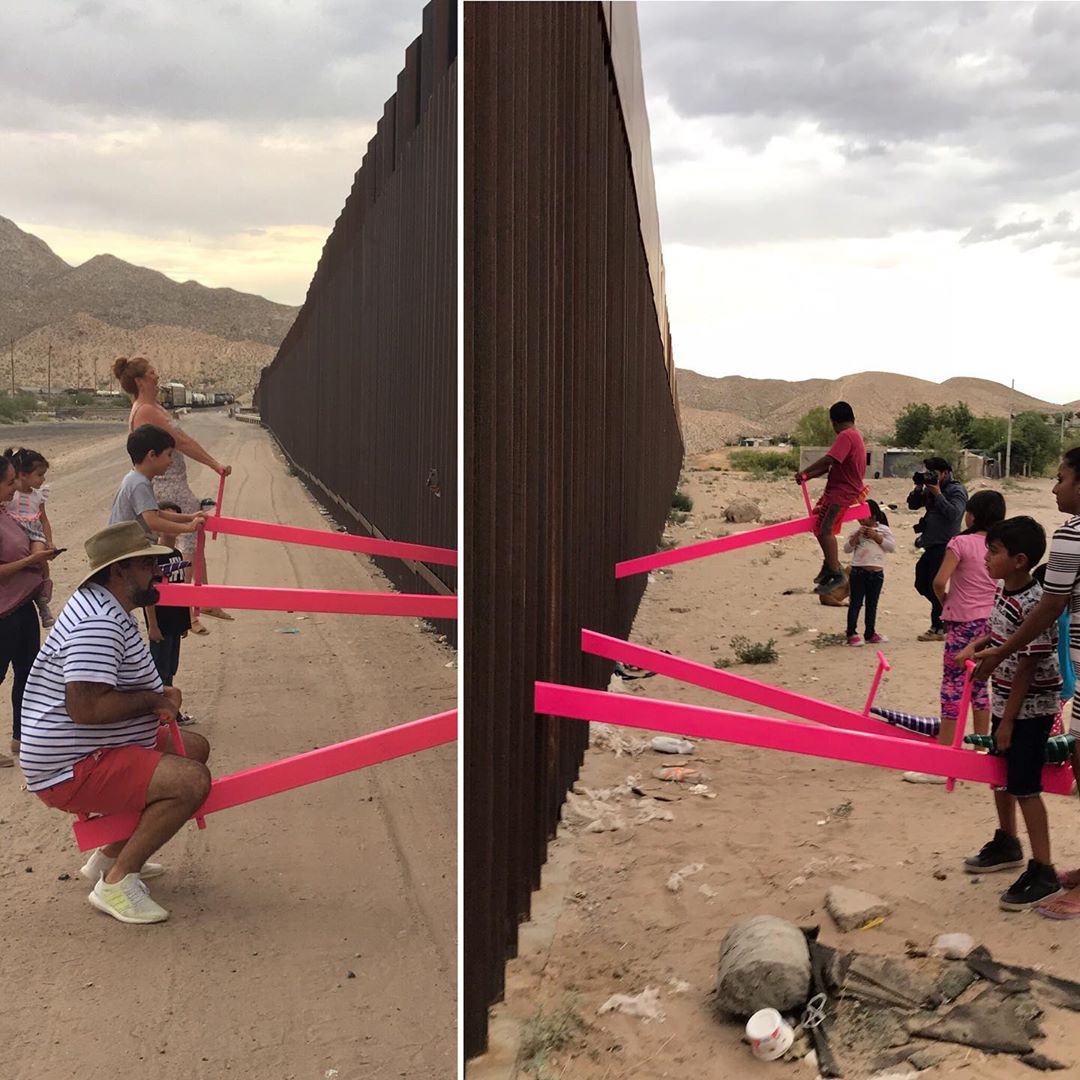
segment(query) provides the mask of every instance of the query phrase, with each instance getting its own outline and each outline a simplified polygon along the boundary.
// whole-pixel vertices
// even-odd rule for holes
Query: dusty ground
[[[0,1039],[4,1080],[105,1079],[124,1071],[172,1080],[213,1080],[230,1075],[292,1080],[451,1077],[456,1061],[455,747],[451,745],[215,815],[203,833],[188,825],[162,852],[170,873],[154,882],[154,896],[173,912],[167,924],[141,928],[119,924],[90,909],[68,820],[21,791],[18,770],[0,771]],[[454,654],[410,619],[238,612],[232,624],[207,619],[212,635],[184,641],[178,685],[214,749],[210,764],[218,775],[455,707]],[[60,598],[67,596],[83,565],[82,540],[105,522],[112,495],[126,467],[123,423],[14,426],[0,434],[38,447],[52,459],[50,514],[58,542],[72,549],[53,564]],[[184,423],[218,458],[235,466],[225,491],[226,514],[325,528],[326,522],[298,480],[289,476],[266,431],[216,414],[199,414]],[[209,544],[209,578],[226,583],[386,590],[388,584],[364,557],[222,536]],[[199,466],[190,466],[195,493],[214,497],[217,478]]]
[[[907,939],[927,945],[940,932],[967,930],[1003,961],[1042,966],[1067,978],[1080,971],[1080,924],[1050,922],[1032,913],[1007,915],[995,903],[1011,876],[970,877],[961,872],[961,860],[988,840],[994,826],[989,791],[964,783],[950,796],[941,788],[906,784],[893,772],[716,743],[701,743],[690,760],[646,751],[630,756],[596,745],[587,754],[580,784],[590,789],[611,789],[660,765],[689,760],[709,777],[710,798],[686,793],[667,806],[674,818],[634,825],[636,796],[613,795],[611,802],[629,823],[625,829],[597,833],[564,824],[553,846],[543,888],[533,899],[541,920],[523,928],[522,956],[509,965],[507,998],[494,1017],[527,1020],[541,1005],[549,1015],[571,1005],[589,1028],[570,1050],[548,1056],[543,1075],[588,1080],[672,1077],[815,1076],[807,1065],[756,1063],[740,1040],[741,1027],[715,1019],[710,1001],[721,937],[736,918],[755,913],[777,914],[801,925],[821,924],[824,942],[902,957]],[[778,663],[734,671],[862,709],[875,665],[874,649],[815,646],[819,633],[843,631],[846,610],[821,607],[813,594],[782,596],[784,589],[808,587],[820,561],[815,543],[808,536],[682,565],[650,582],[632,638],[707,663],[729,652],[733,634],[777,642]],[[928,624],[928,604],[912,589],[914,513],[890,515],[903,550],[890,557],[879,622],[893,670],[880,690],[879,703],[936,713],[942,646],[914,640]],[[799,490],[791,483],[756,482],[743,475],[689,470],[686,488],[696,501],[692,520],[674,531],[682,544],[723,530],[722,509],[736,493],[758,498],[766,520],[802,514]],[[877,929],[841,936],[822,907],[825,890],[836,882],[864,889],[894,900],[895,912]],[[1080,1076],[1080,1016],[1053,1011],[1044,1022],[1049,1037],[1038,1048],[1071,1066],[1062,1076]],[[928,1076],[1012,1077],[1030,1072],[1013,1059],[957,1050]],[[1049,799],[1056,861],[1065,868],[1080,865],[1080,814],[1074,800]],[[632,693],[751,711],[755,708],[659,676],[630,684]],[[1051,529],[1059,522],[1047,481],[1032,481],[1006,492],[1010,513],[1030,512]],[[648,987],[658,988],[665,1019],[650,1021],[598,1010],[612,994],[637,995]],[[907,481],[875,481],[873,493],[882,503],[905,503]],[[676,893],[665,887],[671,873],[692,864],[704,864]],[[607,728],[635,741],[648,732]],[[829,813],[847,803],[850,813]]]

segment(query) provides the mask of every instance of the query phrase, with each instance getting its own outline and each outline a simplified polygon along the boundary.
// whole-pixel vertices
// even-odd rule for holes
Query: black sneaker
[[[977,855],[964,859],[964,870],[970,873],[987,873],[1017,868],[1025,865],[1021,842],[998,828],[992,840],[985,844]]]
[[[823,562],[820,570],[813,580],[815,585],[819,584],[826,578],[829,573],[828,564]]]
[[[818,594],[828,594],[845,582],[845,574],[841,571],[827,571],[825,576],[818,581],[813,591]]]
[[[999,897],[999,904],[1002,909],[1009,911],[1020,911],[1035,907],[1063,891],[1054,868],[1030,859],[1026,869],[1012,886]]]

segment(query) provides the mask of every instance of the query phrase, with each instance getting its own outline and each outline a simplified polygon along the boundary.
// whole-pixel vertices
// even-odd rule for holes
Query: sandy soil
[[[494,1015],[527,1020],[540,1005],[550,1014],[570,1004],[589,1027],[571,1049],[549,1056],[543,1076],[588,1079],[816,1075],[808,1065],[754,1063],[736,1025],[717,1021],[711,1003],[720,940],[733,921],[748,914],[773,913],[803,925],[820,924],[825,943],[902,957],[907,939],[927,946],[942,931],[968,931],[1002,961],[1040,966],[1072,978],[1080,967],[1080,934],[1075,923],[1052,923],[1032,913],[1007,915],[996,906],[1010,875],[971,877],[961,872],[961,858],[979,849],[995,827],[988,790],[964,783],[950,796],[942,788],[906,784],[893,772],[716,743],[701,743],[690,759],[644,752],[617,755],[609,744],[589,749],[581,776],[581,787],[607,792],[658,767],[688,760],[708,776],[709,798],[666,787],[676,802],[648,804],[671,812],[673,819],[634,824],[643,800],[616,792],[608,799],[627,827],[602,833],[563,823],[533,909],[553,913],[523,929],[523,955],[509,965],[507,999]],[[632,638],[707,663],[729,652],[732,634],[777,641],[778,663],[734,671],[862,709],[873,673],[875,650],[815,646],[819,634],[843,631],[846,609],[823,608],[812,594],[782,596],[785,589],[808,587],[819,565],[818,549],[809,536],[678,566],[650,582]],[[879,624],[893,669],[879,692],[879,703],[936,714],[942,646],[914,640],[928,624],[928,604],[912,590],[915,515],[905,512],[890,516],[901,546],[888,566]],[[690,469],[685,486],[696,502],[692,521],[673,530],[683,544],[727,529],[721,510],[736,493],[758,498],[766,521],[802,514],[799,490],[791,483],[753,481],[743,475]],[[876,929],[841,936],[822,907],[825,890],[835,882],[867,890],[893,900],[896,910]],[[1049,1036],[1038,1048],[1071,1066],[1062,1076],[1080,1076],[1080,1016],[1051,1011],[1043,1023]],[[1001,1078],[1029,1073],[1013,1059],[957,1050],[926,1076],[962,1075]],[[1065,868],[1080,864],[1080,816],[1073,800],[1049,798],[1056,861]],[[625,692],[754,711],[753,707],[658,676],[630,684]],[[1050,529],[1060,522],[1046,481],[1032,481],[1006,492],[1010,513],[1029,512]],[[597,1011],[613,993],[637,995],[648,987],[659,989],[663,1021]],[[883,503],[905,503],[907,481],[875,481],[873,494]],[[673,871],[703,863],[674,893],[665,885]],[[617,733],[634,742],[648,733],[599,727],[593,733]]]
[[[110,1079],[125,1071],[173,1080],[239,1075],[287,1080],[452,1076],[455,1071],[455,783],[455,746],[448,746],[212,816],[204,833],[188,825],[162,852],[170,873],[154,882],[154,894],[173,914],[167,923],[152,927],[125,927],[90,909],[68,820],[21,790],[18,770],[0,772],[0,1032],[5,1080]],[[210,764],[219,775],[453,707],[456,699],[453,653],[412,620],[236,611],[232,624],[207,619],[212,635],[184,641],[179,679],[187,706],[214,747]],[[58,542],[73,549],[54,564],[58,597],[67,596],[83,565],[82,540],[106,521],[110,499],[125,469],[123,427],[66,424],[8,428],[11,439],[36,440],[52,460],[50,513]],[[238,516],[326,528],[312,498],[288,471],[266,432],[215,413],[187,417],[184,425],[235,471],[226,488],[225,511]],[[366,589],[389,588],[380,573],[362,556],[222,537],[208,545],[210,580],[239,584]],[[192,465],[194,491],[214,497],[217,477]]]

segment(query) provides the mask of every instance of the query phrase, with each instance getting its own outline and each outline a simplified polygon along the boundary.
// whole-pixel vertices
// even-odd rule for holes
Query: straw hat
[[[91,536],[84,544],[91,568],[75,588],[80,588],[97,572],[114,563],[128,559],[148,556],[173,555],[172,549],[152,543],[137,520],[111,525]]]

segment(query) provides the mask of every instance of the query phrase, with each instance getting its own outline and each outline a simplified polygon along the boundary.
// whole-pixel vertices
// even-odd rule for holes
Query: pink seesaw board
[[[537,681],[534,696],[535,711],[539,714],[659,731],[891,769],[920,771],[967,781],[1000,786],[1006,783],[1004,759],[925,742],[915,742],[878,734],[838,730],[823,734],[820,728],[798,722],[651,699],[637,698]],[[1044,790],[1050,794],[1070,795],[1072,787],[1072,770],[1067,766],[1046,766],[1043,771]]]
[[[457,738],[457,710],[446,712],[222,777],[213,781],[209,796],[192,817],[196,820],[206,815],[451,742]],[[79,849],[83,851],[125,839],[131,835],[139,820],[139,814],[131,813],[91,818],[76,822],[74,830]]]

